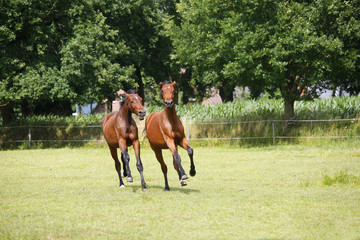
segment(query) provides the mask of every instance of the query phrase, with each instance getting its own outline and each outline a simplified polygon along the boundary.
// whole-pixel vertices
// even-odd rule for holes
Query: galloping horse
[[[166,191],[170,190],[167,178],[167,166],[164,162],[162,154],[162,149],[170,149],[173,156],[173,163],[174,167],[178,173],[181,186],[186,186],[187,184],[185,180],[188,178],[181,164],[181,159],[178,153],[177,147],[179,144],[182,148],[186,149],[191,161],[191,165],[190,176],[196,176],[195,166],[193,160],[193,150],[189,145],[185,137],[183,126],[175,111],[174,96],[174,86],[176,82],[171,83],[167,82],[160,83],[160,87],[165,108],[160,112],[151,113],[147,118],[145,122],[145,129],[151,147],[155,153],[157,159],[161,165],[165,180],[165,189]]]
[[[124,169],[123,176],[127,176],[127,182],[133,182],[133,180],[129,166],[129,162],[130,158],[126,147],[133,145],[137,162],[136,165],[139,172],[140,173],[142,189],[146,191],[146,184],[143,175],[143,168],[140,156],[140,144],[138,138],[138,129],[136,124],[130,113],[138,115],[140,120],[143,120],[146,113],[142,104],[142,99],[136,94],[134,90],[129,90],[131,94],[125,93],[126,98],[122,101],[120,110],[106,115],[102,121],[102,128],[104,136],[110,149],[111,155],[115,162],[115,167],[119,177],[120,187],[125,187],[122,179],[121,168],[117,153],[117,148],[119,148],[121,152],[121,161],[122,159]]]

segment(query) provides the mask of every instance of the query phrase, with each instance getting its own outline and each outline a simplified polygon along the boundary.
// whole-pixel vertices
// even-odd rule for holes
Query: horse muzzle
[[[166,102],[165,100],[165,105],[167,109],[169,109],[173,107],[174,102],[171,100],[167,100]]]
[[[146,114],[146,111],[144,110],[140,110],[138,114],[139,120],[143,120]]]

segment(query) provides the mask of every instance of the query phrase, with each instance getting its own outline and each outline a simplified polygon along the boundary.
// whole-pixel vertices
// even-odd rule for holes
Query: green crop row
[[[222,141],[238,144],[271,144],[276,136],[276,142],[282,141],[284,137],[288,141],[299,141],[296,139],[318,137],[322,138],[343,137],[360,137],[360,120],[351,121],[297,122],[291,123],[291,127],[284,128],[284,121],[270,121],[283,119],[283,102],[279,99],[269,99],[264,98],[256,100],[242,99],[235,102],[213,105],[199,105],[177,106],[177,112],[185,126],[185,135],[192,140],[192,144],[217,144]],[[12,128],[0,128],[0,148],[15,148],[21,145],[27,148],[27,142],[18,142],[29,139],[29,131],[31,131],[32,147],[46,147],[51,146],[55,147],[83,145],[88,140],[97,141],[102,139],[100,124],[104,114],[84,115],[78,117],[40,116],[33,117],[14,122]],[[295,102],[295,119],[300,120],[339,119],[358,118],[360,110],[360,97],[345,97],[341,98],[319,99],[312,101]],[[145,106],[148,113],[162,110],[163,107],[155,106]],[[138,123],[141,133],[145,121],[143,121]],[[200,124],[203,123],[219,123],[223,124]],[[223,139],[221,140],[207,140],[214,139]]]
[[[177,106],[176,110],[179,117],[183,120],[197,122],[235,121],[269,120],[279,120],[283,119],[284,109],[284,104],[282,99],[273,99],[261,98],[256,100],[248,99],[242,99],[232,102],[214,105],[201,105],[197,104],[189,105]],[[360,97],[356,96],[351,97],[344,97],[320,99],[316,99],[312,101],[297,101],[294,108],[295,114],[295,119],[299,120],[310,119],[332,119],[353,118],[357,117],[360,111]],[[148,107],[148,112],[160,111],[163,107],[152,106]]]
[[[283,99],[274,99],[260,98],[255,100],[249,99],[242,99],[232,102],[214,105],[203,105],[197,104],[176,106],[176,110],[178,115],[183,121],[194,122],[238,121],[269,120],[279,120],[283,119],[284,109]],[[295,102],[295,119],[299,120],[306,119],[331,119],[354,118],[358,117],[360,110],[360,97],[354,96],[352,97],[344,97],[320,99],[316,99],[312,101],[299,101]],[[94,115],[70,116],[66,117],[50,115],[46,116],[34,116],[16,121],[11,124],[13,126],[21,126],[48,125],[52,126],[67,125],[81,126],[92,125],[99,125],[105,114],[96,114]],[[152,112],[161,111],[164,107],[150,105],[146,107],[148,114]]]

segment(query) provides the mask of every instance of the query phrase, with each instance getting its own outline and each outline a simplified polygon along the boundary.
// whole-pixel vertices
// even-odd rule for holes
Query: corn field
[[[319,99],[312,101],[295,102],[295,117],[296,121],[292,122],[290,127],[285,128],[283,119],[283,101],[278,99],[239,100],[235,102],[215,105],[201,105],[177,106],[177,112],[184,124],[187,138],[194,143],[202,145],[207,144],[219,144],[218,139],[237,144],[272,144],[283,140],[290,141],[307,138],[357,138],[360,134],[360,123],[359,119],[360,105],[360,97],[345,97],[341,98]],[[26,148],[31,145],[33,147],[46,147],[81,146],[87,142],[102,141],[102,134],[100,124],[104,114],[86,115],[76,117],[37,116],[19,121],[12,127],[0,128],[0,148],[5,149],[22,147]],[[162,106],[147,106],[147,113],[162,110]],[[144,121],[138,123],[140,133],[142,132]],[[342,119],[355,119],[346,121],[336,121]],[[325,119],[330,121],[320,121]]]

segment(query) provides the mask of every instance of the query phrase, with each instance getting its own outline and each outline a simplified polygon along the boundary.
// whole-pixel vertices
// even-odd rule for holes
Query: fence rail
[[[335,139],[356,138],[360,138],[360,133],[348,135],[324,136],[288,136],[279,134],[279,125],[277,128],[275,124],[285,124],[308,123],[312,124],[317,123],[342,122],[351,124],[352,123],[359,123],[360,118],[353,118],[349,119],[337,119],[315,120],[290,120],[286,121],[282,120],[262,120],[254,121],[220,122],[206,122],[198,123],[184,122],[186,138],[190,141],[224,140],[253,140],[257,139],[272,140],[273,144],[276,144],[276,140],[283,139]],[[48,143],[57,142],[61,143],[80,142],[103,142],[101,131],[101,125],[79,126],[38,126],[22,126],[0,127],[0,146],[6,143],[28,143],[28,147],[30,148],[32,143]],[[263,136],[235,136],[229,137],[215,136],[217,137],[209,136],[201,137],[193,136],[192,138],[190,129],[194,126],[208,126],[212,125],[216,126],[231,125],[248,125],[251,124],[268,124],[271,129],[266,133],[265,131]],[[34,138],[35,133],[41,129],[88,129],[98,129],[98,133],[97,133],[89,139],[46,139]],[[16,130],[21,131],[27,131],[27,136],[22,139],[8,139],[4,131]],[[138,124],[139,132],[142,132],[144,125]]]

